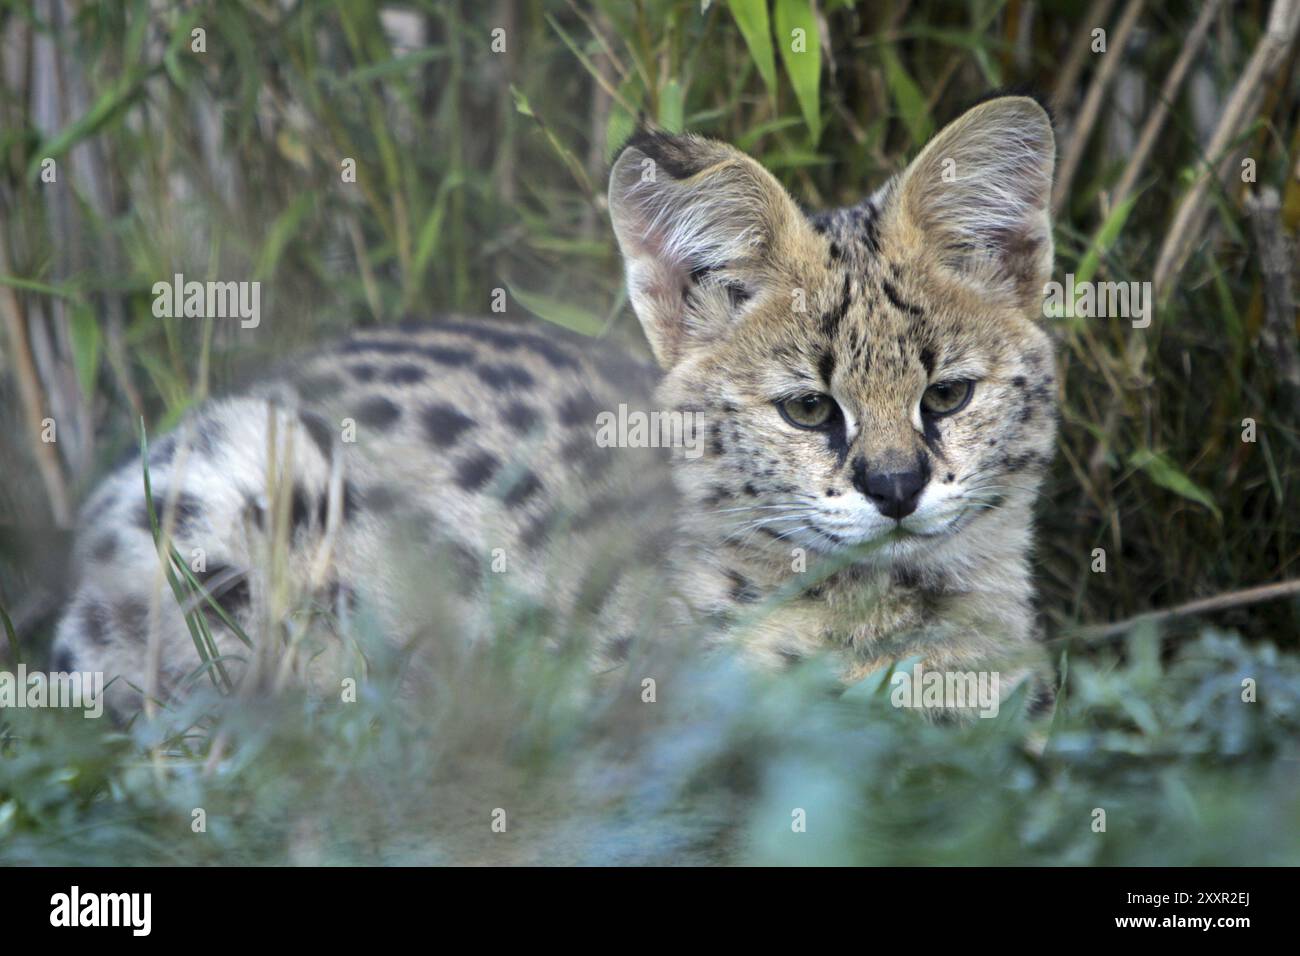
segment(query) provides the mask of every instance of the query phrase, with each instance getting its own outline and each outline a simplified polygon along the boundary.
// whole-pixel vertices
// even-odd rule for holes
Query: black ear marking
[[[678,180],[689,178],[707,167],[693,148],[693,140],[685,136],[677,136],[645,126],[639,126],[617,151],[613,159],[615,164],[627,149],[634,148],[648,157],[671,177]]]

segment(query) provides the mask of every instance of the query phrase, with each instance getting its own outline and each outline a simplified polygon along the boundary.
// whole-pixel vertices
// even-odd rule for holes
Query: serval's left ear
[[[899,238],[935,253],[942,266],[993,295],[1008,294],[1020,308],[1040,310],[1044,285],[1050,277],[1053,258],[1050,200],[1055,157],[1055,142],[1050,117],[1034,99],[1020,95],[995,98],[972,108],[942,130],[903,172],[896,196],[894,224],[902,232]]]

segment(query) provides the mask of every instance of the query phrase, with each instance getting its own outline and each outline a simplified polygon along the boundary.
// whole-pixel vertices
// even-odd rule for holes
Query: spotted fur
[[[242,396],[211,402],[156,444],[149,466],[162,527],[184,559],[200,553],[210,601],[200,602],[221,651],[256,663],[213,608],[252,632],[309,598],[340,616],[362,602],[400,643],[444,625],[428,596],[433,581],[457,603],[456,637],[470,642],[496,628],[480,592],[497,559],[547,622],[585,616],[595,623],[602,667],[627,658],[632,634],[654,593],[680,596],[675,626],[698,627],[778,667],[830,653],[848,681],[915,654],[933,669],[999,670],[1003,692],[1047,673],[1037,641],[1029,563],[1033,500],[1054,443],[1054,369],[1039,302],[1053,255],[1047,205],[1055,152],[1050,122],[1033,100],[1011,97],[987,101],[945,128],[906,170],[857,206],[808,217],[760,165],[729,146],[696,137],[641,132],[622,150],[611,173],[609,209],[626,264],[629,295],[660,369],[578,336],[510,320],[451,318],[423,326],[363,331],[303,359]],[[136,462],[111,475],[87,501],[77,548],[78,588],[59,629],[55,657],[63,664],[121,675],[118,705],[135,705],[146,688],[164,697],[182,689],[197,663],[190,634],[162,575]],[[595,416],[622,403],[695,414],[705,423],[703,453],[599,447]],[[839,418],[817,431],[797,428],[777,406],[808,393],[832,398]],[[945,418],[928,416],[919,403],[928,386],[957,379],[975,383],[968,405]],[[906,515],[891,518],[881,501],[898,501],[900,474],[914,481]]]

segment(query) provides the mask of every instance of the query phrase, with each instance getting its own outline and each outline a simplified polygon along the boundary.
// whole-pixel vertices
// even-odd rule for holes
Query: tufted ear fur
[[[687,350],[724,336],[745,311],[747,303],[763,292],[763,270],[778,256],[783,237],[798,229],[803,215],[778,182],[754,160],[730,146],[693,135],[674,136],[641,130],[624,147],[611,170],[609,205],[613,227],[625,261],[629,297],[660,365],[673,367]]]
[[[895,194],[894,217],[906,238],[934,252],[942,265],[960,277],[1009,296],[1022,308],[1041,308],[1043,285],[1050,279],[1053,251],[1049,206],[1055,158],[1055,142],[1050,118],[1032,97],[1011,96],[992,99],[972,108],[942,130],[901,175]]]

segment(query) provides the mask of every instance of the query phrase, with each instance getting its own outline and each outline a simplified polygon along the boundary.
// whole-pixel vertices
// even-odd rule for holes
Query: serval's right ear
[[[735,324],[748,303],[762,292],[762,272],[784,230],[796,228],[803,216],[780,184],[757,162],[731,146],[692,135],[673,135],[641,130],[623,147],[610,173],[609,202],[612,223],[625,261],[629,296],[658,361],[666,369],[676,364],[688,349],[722,338]]]

